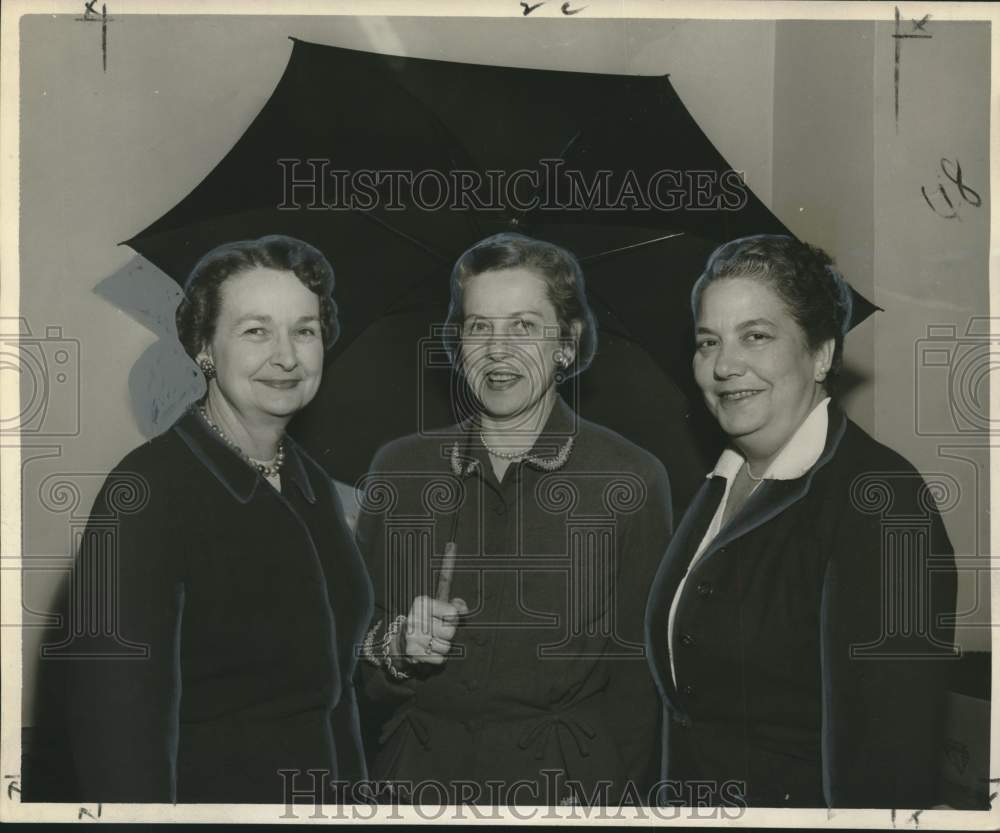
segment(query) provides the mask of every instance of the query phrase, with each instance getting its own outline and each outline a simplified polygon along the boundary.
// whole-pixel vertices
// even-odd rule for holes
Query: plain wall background
[[[963,333],[969,317],[987,311],[988,26],[932,23],[928,50],[907,49],[904,109],[898,134],[892,119],[892,25],[868,23],[681,21],[497,20],[124,16],[109,24],[108,71],[101,71],[100,28],[65,16],[32,15],[21,20],[21,311],[43,351],[54,352],[61,337],[79,356],[79,432],[74,436],[27,435],[24,439],[23,553],[52,568],[65,564],[102,477],[127,451],[145,439],[130,405],[129,384],[138,359],[171,321],[175,285],[124,247],[116,246],[168,210],[214,167],[260,110],[283,71],[291,48],[287,35],[335,45],[447,60],[602,72],[670,75],[673,86],[710,139],[757,194],[797,234],[830,250],[858,289],[886,308],[850,335],[847,357],[860,381],[845,400],[850,416],[924,470],[953,473],[963,490],[960,502],[945,518],[957,551],[974,555],[988,547],[986,457],[978,465],[940,458],[942,438],[916,435],[917,410],[930,422],[947,422],[950,414],[945,387],[918,404],[913,397],[917,343],[931,323],[955,323]],[[933,217],[918,193],[920,183],[934,184],[937,156],[957,154],[985,201],[956,222]],[[29,570],[24,580],[25,624],[42,623],[57,574]],[[94,290],[107,279],[136,282],[134,309],[122,312]],[[38,629],[25,629],[24,703],[29,724]],[[65,419],[75,379],[51,388],[49,420]],[[967,648],[987,648],[987,630],[965,627],[960,638]],[[166,379],[185,384],[165,366],[148,368],[152,387]],[[961,604],[971,610],[977,597],[970,577],[963,577]]]

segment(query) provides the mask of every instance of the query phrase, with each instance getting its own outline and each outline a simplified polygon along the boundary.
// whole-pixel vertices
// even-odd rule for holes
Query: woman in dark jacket
[[[653,670],[664,701],[664,778],[691,803],[746,803],[753,806],[876,807],[922,808],[938,803],[933,789],[939,760],[946,674],[951,667],[956,578],[951,546],[928,485],[908,462],[849,421],[829,396],[831,377],[838,371],[850,310],[850,291],[824,252],[786,237],[760,236],[730,242],[715,251],[691,295],[696,322],[695,375],[708,406],[731,442],[686,513],[660,567],[647,607],[646,634]]]
[[[62,645],[48,646],[46,663],[65,661],[68,732],[81,802],[244,802],[284,804],[291,789],[312,790],[308,769],[321,770],[316,779],[352,781],[366,777],[351,679],[371,610],[371,586],[331,481],[284,433],[286,423],[316,394],[325,350],[338,337],[332,268],[320,252],[301,241],[275,236],[224,245],[207,254],[193,269],[177,314],[179,337],[207,378],[207,395],[166,432],[125,456],[101,488],[82,542],[71,591],[70,629]],[[316,794],[330,798],[333,792],[321,786]]]
[[[402,438],[381,449],[373,463],[359,522],[359,540],[375,584],[378,622],[367,640],[368,695],[389,709],[372,775],[398,783],[400,800],[495,804],[617,803],[632,781],[632,801],[644,800],[657,760],[657,697],[643,654],[641,605],[670,534],[670,495],[666,472],[658,461],[617,434],[580,418],[556,393],[557,381],[583,371],[596,349],[596,326],[586,302],[582,274],[574,256],[554,245],[504,233],[480,242],[460,258],[452,274],[451,354],[471,393],[469,418],[449,429]],[[443,556],[450,541],[458,552],[450,585]]]

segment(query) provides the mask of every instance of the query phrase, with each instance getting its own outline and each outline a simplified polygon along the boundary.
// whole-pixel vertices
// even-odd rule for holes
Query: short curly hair
[[[731,278],[749,278],[762,281],[780,297],[804,333],[809,351],[815,351],[830,338],[835,344],[831,366],[823,386],[830,390],[842,366],[844,338],[850,326],[853,304],[850,286],[836,267],[831,257],[820,248],[784,235],[755,235],[734,240],[720,246],[710,255],[704,271],[692,288],[691,303],[693,317],[697,319],[703,292],[713,282]]]
[[[244,240],[223,244],[211,250],[197,262],[184,285],[184,296],[175,314],[178,337],[187,354],[193,358],[212,340],[221,308],[221,288],[227,279],[257,267],[292,272],[302,284],[318,296],[320,325],[324,348],[329,350],[337,340],[340,331],[336,304],[333,298],[334,272],[327,258],[312,245],[291,237],[274,234],[251,240]]]
[[[581,329],[572,364],[564,372],[564,378],[568,379],[581,373],[589,367],[597,351],[598,341],[597,323],[587,299],[583,273],[577,258],[566,249],[555,244],[512,232],[503,232],[481,240],[461,255],[452,269],[450,287],[451,297],[445,329],[444,343],[453,364],[457,356],[464,312],[463,301],[465,285],[471,277],[485,273],[518,268],[530,269],[544,282],[548,298],[557,313],[561,338],[572,339],[572,324],[579,321]]]

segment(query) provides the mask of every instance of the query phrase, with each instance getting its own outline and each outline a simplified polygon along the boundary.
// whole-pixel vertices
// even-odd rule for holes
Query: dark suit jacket
[[[550,472],[529,463],[512,464],[502,483],[497,482],[486,453],[469,424],[440,436],[412,436],[393,442],[377,454],[359,522],[359,540],[376,588],[376,619],[408,612],[415,595],[435,595],[438,565],[458,509],[456,536],[459,555],[450,595],[463,598],[471,608],[452,642],[456,654],[443,666],[397,684],[367,663],[369,697],[392,707],[372,773],[377,778],[474,782],[482,790],[480,801],[489,803],[488,782],[529,782],[514,795],[501,790],[493,799],[502,803],[556,803],[568,797],[566,779],[579,781],[589,799],[603,779],[613,802],[628,778],[643,792],[658,769],[658,700],[643,652],[642,605],[672,528],[667,474],[658,460],[613,432],[580,419],[560,399],[534,449],[549,459],[572,437],[572,449],[562,466]],[[475,470],[455,476],[449,459],[455,441],[463,468],[474,462]]]
[[[820,459],[802,478],[764,482],[713,541],[692,570],[679,601],[673,630],[677,686],[671,680],[667,620],[672,597],[723,495],[724,479],[716,476],[706,482],[685,515],[659,569],[646,613],[646,635],[654,674],[665,705],[663,778],[688,782],[711,781],[711,787],[698,787],[705,803],[731,803],[740,783],[751,806],[924,807],[934,804],[946,676],[953,665],[952,642],[956,579],[951,547],[934,502],[921,477],[904,458],[872,439],[831,405],[827,440]]]
[[[279,493],[190,412],[165,433],[130,453],[109,476],[93,507],[71,583],[63,644],[50,644],[41,662],[49,685],[59,685],[78,793],[47,798],[110,802],[285,802],[282,768],[303,771],[293,784],[300,791],[311,785],[306,768],[324,769],[328,778],[354,780],[366,777],[352,683],[357,651],[370,617],[373,592],[331,480],[320,468],[289,440]]]

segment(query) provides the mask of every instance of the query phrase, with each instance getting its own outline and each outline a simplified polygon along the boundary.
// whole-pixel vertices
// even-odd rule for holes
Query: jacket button
[[[494,507],[494,511],[498,516],[502,516],[506,514],[507,508],[505,504],[500,503]]]
[[[694,646],[695,642],[695,638],[690,633],[684,633],[681,638],[681,644],[686,647]]]
[[[682,690],[684,695],[688,697],[693,697],[695,691],[693,686],[689,685],[685,685]]]
[[[702,597],[706,597],[711,596],[714,591],[714,589],[711,583],[707,581],[702,581],[697,586],[697,591]]]
[[[473,637],[473,641],[476,645],[483,646],[487,644],[488,640],[487,636],[481,634],[477,634]]]
[[[479,686],[478,681],[474,680],[466,680],[463,684],[467,691],[472,692],[478,690]]]

